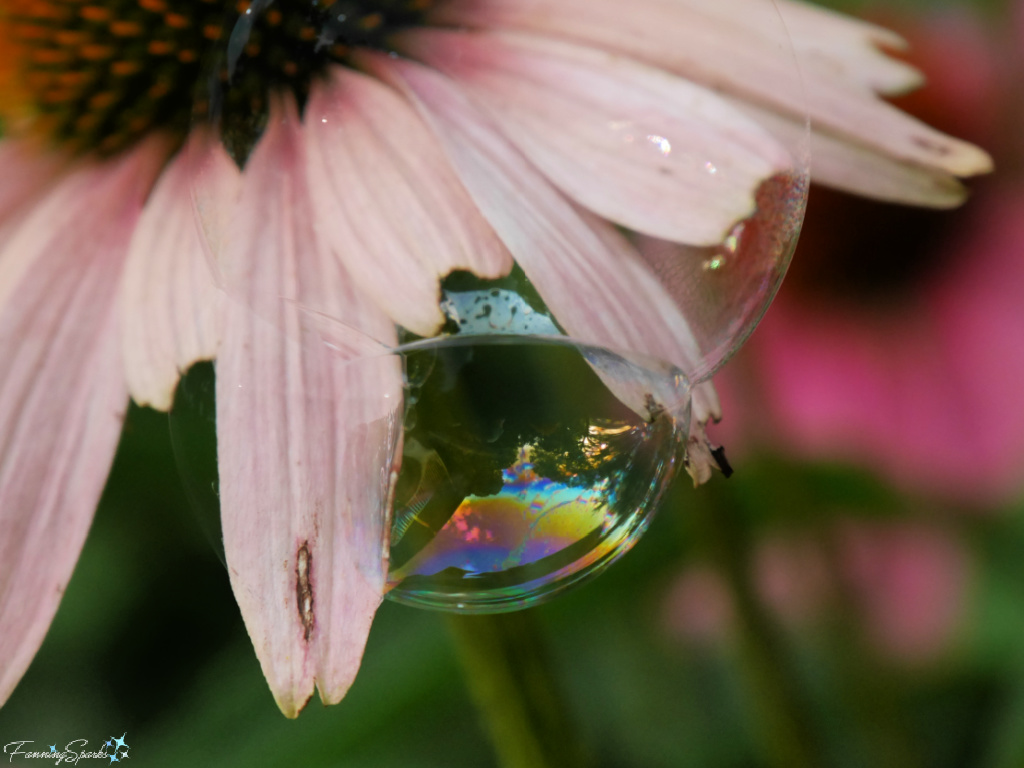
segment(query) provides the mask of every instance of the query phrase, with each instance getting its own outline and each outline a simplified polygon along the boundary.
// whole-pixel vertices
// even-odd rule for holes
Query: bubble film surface
[[[681,391],[674,416],[667,407],[651,421],[623,406],[587,363],[587,351],[570,344],[525,344],[520,340],[501,336],[490,343],[469,343],[406,353],[408,383],[404,452],[391,529],[389,597],[401,602],[463,612],[513,610],[540,601],[596,573],[626,552],[643,532],[681,456],[681,437],[685,432],[685,388]],[[640,381],[664,377],[623,360],[615,376],[629,375]]]

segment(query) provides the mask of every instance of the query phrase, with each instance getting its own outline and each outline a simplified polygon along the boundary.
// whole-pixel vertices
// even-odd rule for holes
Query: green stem
[[[779,768],[819,768],[827,764],[815,728],[813,710],[800,685],[780,629],[760,598],[755,582],[752,541],[740,517],[733,495],[720,487],[721,504],[703,505],[703,531],[732,594],[739,624],[741,656],[760,728],[759,735],[767,762]]]
[[[568,712],[555,686],[555,676],[546,655],[538,622],[531,610],[516,613],[473,616],[451,616],[450,624],[469,689],[494,746],[501,768],[579,768],[588,763],[568,717]]]

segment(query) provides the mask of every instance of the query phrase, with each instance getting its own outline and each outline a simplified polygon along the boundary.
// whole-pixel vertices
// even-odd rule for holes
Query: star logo
[[[110,759],[111,763],[115,762],[119,762],[121,760],[117,757],[116,753],[112,753],[108,756]]]
[[[55,753],[56,751],[56,746],[51,744],[49,748],[51,753]]]
[[[117,747],[117,748],[124,747],[128,747],[125,741],[126,733],[119,738],[114,738],[113,740]]]

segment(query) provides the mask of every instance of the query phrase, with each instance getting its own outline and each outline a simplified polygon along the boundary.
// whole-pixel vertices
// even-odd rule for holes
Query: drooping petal
[[[183,150],[166,168],[148,201],[132,238],[120,296],[122,345],[129,392],[137,403],[163,410],[170,408],[180,373],[199,360],[210,359],[215,355],[220,335],[220,294],[213,282],[211,268],[203,249],[191,199],[192,166],[187,150]],[[238,170],[222,150],[219,176],[228,187],[237,182]],[[214,174],[212,167],[216,160],[211,158],[206,181]]]
[[[847,140],[827,130],[816,130],[810,136],[811,173],[816,182],[856,194],[893,202],[939,208],[955,207],[963,202],[967,193],[965,187],[953,176],[943,171],[895,158],[879,150]],[[806,139],[806,128],[804,122],[766,109],[745,105],[745,109],[795,153],[799,152]]]
[[[619,352],[638,353],[666,361],[685,371],[695,370],[702,354],[682,314],[622,235],[594,215],[577,209],[551,186],[466,99],[449,79],[415,63],[370,55],[362,61],[408,93],[433,126],[447,154],[474,201],[502,239],[566,332],[577,340]],[[615,392],[637,412],[647,415],[649,404],[627,392]],[[694,405],[705,420],[716,407],[702,400]]]
[[[0,252],[0,263],[13,258],[25,260],[15,286],[4,286],[6,299],[0,312],[0,443],[0,703],[8,697],[40,645],[57,608],[85,538],[116,447],[127,402],[117,338],[115,301],[120,273],[132,230],[163,153],[160,147],[148,143],[115,162],[86,165],[66,176],[41,200]]]
[[[508,273],[512,265],[511,257],[478,211],[444,158],[436,139],[405,99],[380,82],[356,72],[338,68],[313,90],[305,115],[311,195],[324,236],[342,260],[349,274],[396,322],[423,336],[434,335],[445,321],[439,306],[439,279],[456,269],[467,269],[484,278],[495,278]]]
[[[862,38],[863,46],[845,47],[843,56],[829,61],[825,52],[830,38],[856,40],[862,25],[838,15],[799,22],[792,31],[795,41],[791,49],[770,4],[748,4],[745,17],[706,10],[707,5],[677,0],[636,0],[625,15],[618,3],[567,0],[538,7],[534,0],[453,0],[444,7],[440,18],[464,25],[534,31],[603,48],[667,70],[794,119],[810,116],[813,127],[901,160],[961,177],[991,171],[991,158],[979,148],[940,133],[875,97],[858,72],[862,62],[868,71],[875,71],[878,54],[871,38]],[[899,77],[882,77],[882,91],[903,90]],[[791,10],[788,2],[781,7],[783,18]],[[802,66],[794,66],[793,48]]]
[[[666,360],[688,372],[700,366],[701,351],[690,326],[674,301],[634,248],[617,229],[592,214],[576,209],[580,221],[596,235],[605,249],[605,267],[614,281],[609,286],[625,289],[644,305],[640,319],[648,328],[639,331],[644,337],[637,350],[661,360]],[[703,381],[692,390],[692,419],[699,424],[721,419],[721,405],[710,381]],[[574,324],[578,327],[584,327],[590,322],[586,315],[592,308],[574,306],[575,302],[586,304],[585,296],[562,302],[575,315],[582,315]],[[620,298],[617,303],[629,309],[629,300]],[[540,279],[551,279],[545,271]],[[539,265],[539,270],[546,270],[546,265]],[[570,275],[566,281],[571,285],[572,279]],[[683,360],[692,368],[685,368]]]
[[[665,239],[707,245],[721,242],[736,223],[754,210],[754,192],[761,182],[792,165],[788,154],[760,125],[707,89],[615,54],[527,35],[424,30],[401,38],[400,49],[452,77],[494,120],[506,136],[544,175],[567,195],[610,221]]]
[[[307,306],[374,338],[395,338],[394,327],[386,316],[360,295],[334,255],[318,237],[306,176],[303,141],[293,108],[277,104],[266,132],[247,161],[237,215],[225,258],[245,279],[227,304],[224,335],[217,362],[217,428],[224,541],[231,583],[263,670],[282,712],[294,718],[318,686],[324,702],[338,702],[355,677],[372,618],[382,598],[385,574],[385,509],[397,436],[396,408],[400,419],[401,375],[396,358],[384,356],[354,360],[302,325]],[[291,298],[269,305],[266,296],[284,294]]]

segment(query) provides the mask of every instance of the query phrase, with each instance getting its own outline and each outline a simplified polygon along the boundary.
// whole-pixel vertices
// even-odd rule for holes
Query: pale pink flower
[[[222,4],[139,2],[137,16],[117,18],[123,6],[44,0],[5,0],[0,67],[10,138],[0,145],[0,419],[0,700],[6,699],[38,649],[72,571],[114,451],[127,399],[169,409],[179,373],[196,360],[216,357],[220,490],[228,573],[260,662],[280,709],[294,717],[317,688],[327,704],[340,700],[354,678],[385,580],[384,515],[401,381],[399,368],[386,357],[344,365],[362,354],[357,345],[292,344],[291,330],[305,335],[303,313],[332,318],[386,347],[395,345],[396,324],[426,336],[439,330],[438,278],[457,268],[496,277],[518,262],[567,333],[583,342],[652,355],[693,372],[713,350],[701,350],[687,323],[702,301],[677,283],[671,296],[654,273],[613,224],[668,241],[708,248],[755,211],[755,195],[764,182],[793,172],[788,148],[800,146],[809,109],[821,180],[861,192],[932,205],[955,204],[963,193],[955,178],[988,170],[987,155],[909,118],[876,97],[918,85],[917,72],[881,53],[875,45],[901,45],[891,33],[792,2],[782,5],[804,68],[802,81],[790,64],[785,42],[766,32],[754,0],[636,0],[627,7],[608,0],[463,0],[360,5],[360,12],[313,37],[303,25],[307,6],[256,4],[268,24],[292,31],[288,46],[243,49],[267,79],[245,94],[271,117],[240,172],[221,149],[202,159],[201,131],[178,153],[188,122],[188,98]],[[625,152],[606,126],[622,113],[664,127],[686,152]],[[194,218],[192,193],[230,289],[227,300],[213,283]],[[695,392],[695,436],[719,407],[707,384]],[[716,175],[686,159],[717,157],[730,171]],[[304,40],[318,73],[293,51]],[[398,12],[405,30],[382,45],[396,22]],[[294,301],[264,304],[265,297],[284,294]],[[305,107],[300,121],[292,87]],[[741,318],[752,324],[760,303]]]

